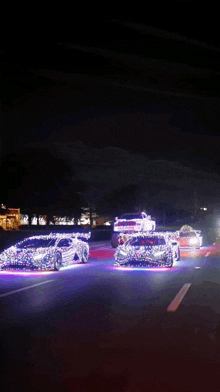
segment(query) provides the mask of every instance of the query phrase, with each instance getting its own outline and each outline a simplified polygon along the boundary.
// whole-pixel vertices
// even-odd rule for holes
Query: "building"
[[[21,225],[20,216],[20,209],[13,208],[9,208],[5,209],[1,208],[0,215],[0,227],[1,227],[5,230],[10,230],[19,229],[20,225]]]

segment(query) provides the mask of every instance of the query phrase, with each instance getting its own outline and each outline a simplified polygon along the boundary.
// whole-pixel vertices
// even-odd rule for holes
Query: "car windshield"
[[[196,234],[193,232],[184,232],[186,233],[182,232],[180,233],[180,237],[196,237]]]
[[[141,214],[122,214],[120,218],[121,219],[141,219],[143,218]]]
[[[165,245],[165,241],[164,238],[152,237],[142,237],[144,238],[138,237],[140,238],[133,238],[129,240],[126,244],[133,246],[152,246]]]
[[[32,248],[46,248],[52,246],[54,246],[56,241],[57,240],[53,239],[49,238],[51,239],[29,239],[19,243],[16,246],[21,249]]]

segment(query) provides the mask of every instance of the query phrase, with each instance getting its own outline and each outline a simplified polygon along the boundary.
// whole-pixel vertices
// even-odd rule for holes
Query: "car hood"
[[[166,245],[158,246],[136,246],[124,245],[120,245],[122,246],[118,246],[117,250],[117,254],[118,252],[125,253],[131,256],[134,255],[138,254],[155,255],[159,253],[159,252],[163,252],[165,251],[167,247]]]
[[[129,245],[123,244],[125,245],[120,246],[127,249],[130,249],[139,250],[137,249],[150,250],[148,251],[152,250],[165,249],[166,247],[166,245],[152,246],[137,246]]]
[[[14,246],[7,249],[0,254],[0,258],[1,260],[6,258],[9,257],[18,258],[24,256],[24,255],[28,257],[33,257],[39,254],[46,254],[51,252],[52,250],[52,248],[40,248],[36,250],[37,249],[20,249]]]

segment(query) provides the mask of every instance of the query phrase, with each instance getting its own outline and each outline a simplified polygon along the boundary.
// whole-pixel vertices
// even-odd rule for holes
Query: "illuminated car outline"
[[[51,233],[48,235],[43,235],[28,237],[12,246],[0,253],[0,269],[3,270],[22,270],[53,270],[57,271],[62,267],[77,263],[87,263],[89,256],[89,247],[88,243],[79,239],[79,237],[89,240],[91,233],[71,233],[65,234],[55,233]],[[35,247],[22,248],[22,244],[26,242],[28,247],[28,241],[33,241],[35,240],[46,240],[51,243],[53,240],[53,246],[40,247],[34,248]],[[62,247],[57,245],[62,245],[62,240],[66,240],[67,246]]]
[[[193,238],[188,237],[183,235],[181,237],[181,234],[188,234],[188,232],[185,233],[180,231],[178,232],[177,233],[178,240],[180,245],[180,248],[193,248],[198,249],[202,246],[203,240],[203,238],[200,233],[202,232],[198,230],[192,230],[194,231],[189,232],[193,234]],[[185,245],[184,243],[185,241]]]
[[[154,266],[163,267],[172,267],[174,262],[180,259],[180,251],[178,241],[171,238],[169,234],[160,232],[156,233],[146,233],[141,232],[137,233],[129,234],[129,238],[123,245],[119,245],[115,253],[115,266],[131,266],[150,267]],[[162,239],[161,244],[157,245],[149,245],[137,246],[130,244],[131,240],[139,237],[139,239],[148,238],[158,238],[158,240]]]
[[[148,215],[144,212],[138,212],[134,213],[126,213],[122,214],[120,218],[115,218],[114,227],[114,232],[122,233],[132,231],[130,232],[149,231],[154,231],[155,229],[155,221],[150,218],[152,217]]]

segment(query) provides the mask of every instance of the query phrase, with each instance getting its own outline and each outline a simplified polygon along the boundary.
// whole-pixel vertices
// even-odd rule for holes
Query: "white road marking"
[[[195,269],[201,269],[201,267],[197,266],[196,265]]]
[[[171,303],[167,309],[167,311],[172,312],[176,311],[176,310],[180,304],[184,297],[191,285],[191,283],[185,283],[179,292]]]
[[[141,31],[143,33],[141,34],[152,35],[161,38],[177,40],[183,41],[193,45],[201,46],[211,50],[218,51],[219,51],[219,48],[210,45],[205,42],[200,41],[193,39],[191,39],[186,36],[161,29],[150,26],[143,25],[139,23],[136,23],[124,20],[123,21],[116,19],[113,22],[117,23],[122,24],[127,27],[137,31]]]
[[[53,281],[55,280],[50,280],[46,281],[36,284],[29,286],[19,289],[15,290],[2,294],[0,294],[0,297],[4,297],[15,293],[29,289],[35,287],[48,283]]]
[[[208,255],[212,252],[207,252],[205,255],[205,257],[210,256]]]
[[[136,85],[130,85],[122,84],[115,82],[111,82],[108,84],[122,87],[129,88],[131,89],[144,91],[148,92],[152,92],[158,94],[170,95],[171,96],[187,97],[199,99],[203,99],[202,97],[189,94],[180,93],[176,93],[178,92],[167,90],[169,91],[161,90],[157,90],[150,88],[145,87]]]

